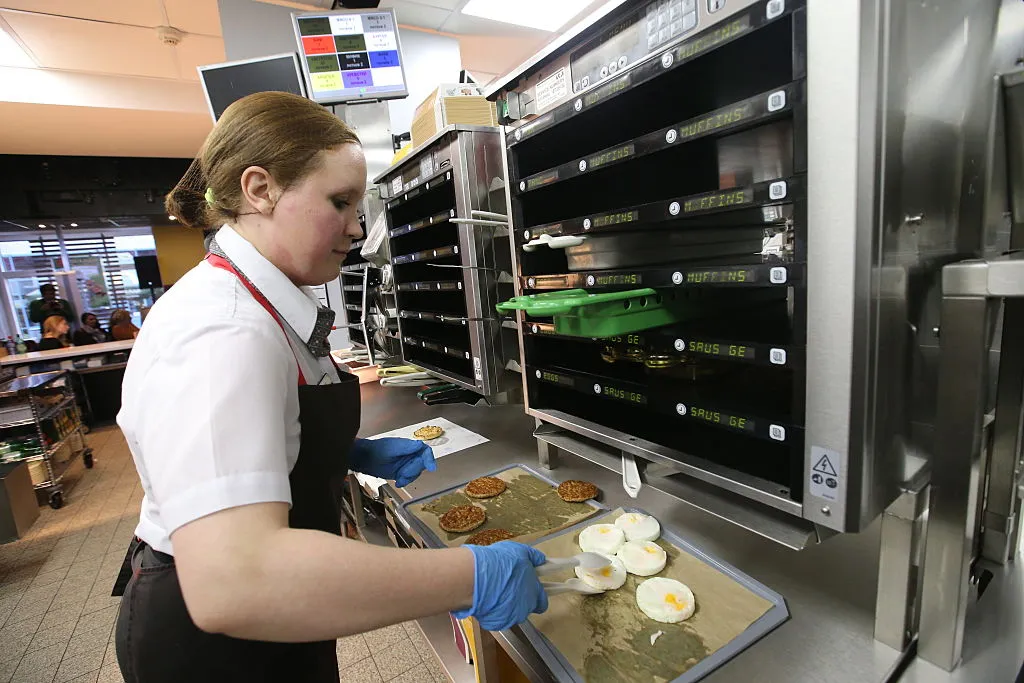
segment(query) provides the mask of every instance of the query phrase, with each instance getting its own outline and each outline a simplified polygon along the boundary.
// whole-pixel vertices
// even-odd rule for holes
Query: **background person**
[[[37,350],[44,351],[64,348],[68,345],[65,340],[70,327],[66,319],[60,315],[53,315],[46,318],[43,323],[43,335]]]
[[[51,315],[60,315],[70,324],[74,318],[74,310],[68,301],[57,297],[57,290],[55,285],[48,283],[40,286],[41,298],[30,301],[28,314],[29,320],[40,325]]]
[[[112,312],[110,320],[110,336],[113,341],[122,341],[135,339],[139,333],[139,328],[132,323],[131,315],[127,310],[121,309],[117,309]]]
[[[109,340],[109,336],[107,332],[100,327],[98,317],[93,313],[87,312],[82,314],[80,328],[73,333],[72,341],[75,346],[81,346],[105,342]]]

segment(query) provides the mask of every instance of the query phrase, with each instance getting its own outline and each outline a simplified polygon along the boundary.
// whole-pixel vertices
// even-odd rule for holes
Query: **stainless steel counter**
[[[800,552],[792,551],[650,489],[643,489],[635,502],[625,495],[618,475],[571,455],[562,454],[552,475],[555,479],[580,478],[592,481],[602,489],[604,503],[612,507],[629,504],[645,509],[689,540],[785,596],[792,616],[790,621],[704,680],[710,683],[763,682],[863,683],[888,680],[902,662],[900,653],[874,640],[873,631],[879,551],[879,525],[877,521],[861,534],[840,535]],[[522,412],[522,406],[474,407],[463,405],[425,407],[416,397],[413,389],[403,388],[384,389],[377,384],[362,385],[362,435],[370,435],[434,417],[443,417],[491,439],[486,443],[440,459],[436,473],[426,473],[402,494],[416,498],[517,461],[538,467],[532,420]],[[1024,639],[1021,627],[1024,599],[1019,570],[998,573],[981,603],[987,610],[979,615],[979,626],[970,628],[964,666],[952,675],[915,660],[903,679],[915,683],[974,681],[1012,681],[1024,657]],[[496,634],[499,642],[534,682],[554,680],[529,646],[524,644],[513,629],[509,634]],[[992,609],[1000,605],[1014,605],[1009,614]]]

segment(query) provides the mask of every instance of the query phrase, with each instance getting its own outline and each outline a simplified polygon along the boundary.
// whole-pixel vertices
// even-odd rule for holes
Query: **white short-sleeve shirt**
[[[298,457],[300,434],[298,392],[298,363],[310,385],[338,380],[330,357],[317,359],[305,347],[316,321],[318,303],[310,290],[295,285],[231,227],[225,226],[217,233],[217,242],[229,259],[275,307],[289,335],[234,274],[202,262],[180,279],[151,309],[132,350],[122,385],[122,408],[117,419],[131,451],[145,492],[136,535],[158,551],[174,555],[170,535],[183,525],[223,509],[262,502],[291,502],[289,475]]]

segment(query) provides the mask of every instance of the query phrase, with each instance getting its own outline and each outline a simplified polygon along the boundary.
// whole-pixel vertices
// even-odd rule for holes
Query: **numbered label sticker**
[[[769,188],[769,197],[773,200],[777,200],[785,198],[787,194],[787,185],[785,181],[772,182]]]
[[[785,0],[769,0],[766,10],[766,15],[768,19],[773,19],[781,15],[785,9]]]
[[[773,267],[770,271],[770,282],[774,284],[783,284],[787,282],[788,276],[787,269],[783,267]]]
[[[780,425],[771,424],[769,427],[769,435],[773,440],[780,441],[785,441],[786,437],[786,431],[784,427]]]
[[[771,364],[784,365],[787,363],[787,354],[785,349],[775,348],[771,348],[769,356]]]
[[[783,109],[786,105],[786,91],[778,91],[769,95],[767,108],[769,112],[775,112]]]

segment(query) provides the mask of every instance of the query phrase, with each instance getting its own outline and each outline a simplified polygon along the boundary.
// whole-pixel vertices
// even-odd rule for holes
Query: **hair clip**
[[[207,187],[204,196],[206,203],[212,208],[214,205],[214,195],[213,191],[211,187]]]

